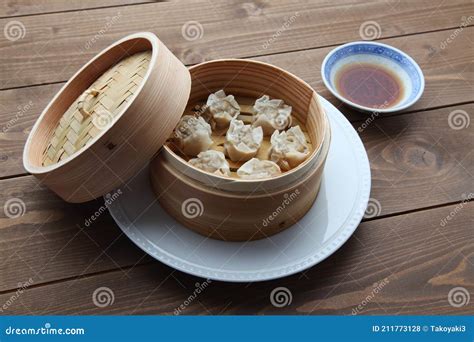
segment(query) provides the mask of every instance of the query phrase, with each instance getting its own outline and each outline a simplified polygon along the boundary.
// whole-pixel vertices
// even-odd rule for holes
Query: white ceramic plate
[[[207,238],[189,230],[176,221],[161,208],[154,195],[149,182],[147,167],[128,184],[128,189],[122,189],[122,194],[109,205],[110,213],[124,233],[137,245],[147,253],[158,260],[178,270],[198,276],[215,280],[235,282],[261,281],[284,277],[304,270],[319,263],[340,248],[354,232],[363,217],[369,198],[371,179],[368,158],[363,145],[358,135],[346,118],[331,104],[326,99],[320,98],[328,114],[332,130],[332,140],[318,197],[312,208],[297,224],[269,238],[248,242],[226,242]]]

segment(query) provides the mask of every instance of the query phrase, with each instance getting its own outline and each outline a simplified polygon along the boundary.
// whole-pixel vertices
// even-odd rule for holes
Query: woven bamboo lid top
[[[28,136],[23,153],[23,167],[67,202],[82,203],[102,196],[121,186],[143,169],[164,145],[183,114],[190,96],[191,84],[191,74],[184,64],[152,32],[137,32],[122,38],[102,50],[85,64],[71,77],[51,100],[37,119]]]
[[[139,86],[143,81],[151,59],[152,51],[145,51],[136,53],[121,60],[104,73],[79,97],[75,100],[60,119],[48,144],[44,151],[42,161],[43,166],[51,165],[69,157],[92,142],[95,137],[102,131],[108,128],[115,120],[117,116],[126,104],[133,99]]]

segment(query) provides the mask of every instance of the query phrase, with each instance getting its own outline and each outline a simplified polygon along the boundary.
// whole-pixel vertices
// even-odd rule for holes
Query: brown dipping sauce
[[[401,80],[395,73],[388,69],[378,65],[362,63],[343,66],[337,73],[335,77],[335,85],[340,94],[347,99],[355,103],[366,107],[375,108],[387,108],[395,105],[403,98],[403,86]]]

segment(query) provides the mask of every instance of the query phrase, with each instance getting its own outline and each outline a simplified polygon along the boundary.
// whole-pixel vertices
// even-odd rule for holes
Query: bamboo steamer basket
[[[144,32],[127,36],[102,51],[75,74],[56,95],[41,114],[28,137],[23,154],[24,168],[68,202],[85,202],[105,194],[121,185],[145,166],[161,147],[177,124],[188,100],[191,82],[188,70],[153,33]]]
[[[299,166],[276,177],[267,179],[251,180],[225,177],[203,171],[189,164],[166,144],[151,163],[150,168],[151,184],[162,207],[179,222],[198,233],[213,238],[228,241],[248,241],[271,236],[298,222],[311,207],[319,192],[324,166],[330,143],[331,132],[326,115],[315,91],[302,80],[280,68],[261,62],[246,60],[218,60],[200,64],[190,68],[192,83],[190,98],[188,104],[205,101],[208,95],[222,88],[228,94],[255,99],[265,94],[273,98],[281,99],[293,107],[292,115],[306,127],[312,146],[312,151],[309,157]]]
[[[270,236],[294,224],[309,210],[318,194],[331,136],[328,120],[314,90],[299,78],[279,68],[260,62],[245,60],[220,60],[203,63],[187,69],[153,33],[141,32],[123,38],[102,51],[77,72],[63,87],[42,112],[29,135],[23,152],[23,163],[26,170],[66,201],[78,203],[95,199],[119,187],[149,164],[151,185],[161,206],[178,221],[196,232],[212,238],[230,241],[248,241]],[[265,94],[283,101],[293,107],[293,116],[306,127],[312,148],[310,156],[299,166],[275,178],[255,180],[221,177],[195,168],[175,153],[166,143],[187,107],[197,101],[205,100],[209,94],[221,89],[233,95],[256,99]]]

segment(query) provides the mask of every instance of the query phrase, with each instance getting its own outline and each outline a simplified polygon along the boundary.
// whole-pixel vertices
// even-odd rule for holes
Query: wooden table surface
[[[474,151],[474,65],[474,4],[473,0],[317,1],[188,1],[162,2],[119,0],[85,1],[7,0],[0,3],[0,73],[0,213],[0,314],[173,314],[176,308],[187,301],[183,314],[470,314],[474,313],[474,255]],[[137,31],[153,31],[187,65],[219,58],[248,58],[269,62],[298,75],[339,108],[359,132],[369,155],[372,175],[371,201],[376,207],[375,217],[365,218],[349,241],[332,256],[320,264],[294,276],[268,282],[236,284],[212,282],[196,299],[189,301],[197,283],[203,280],[172,269],[146,255],[123,235],[107,212],[87,228],[84,223],[103,203],[99,200],[83,204],[66,204],[22,168],[22,152],[25,140],[40,112],[63,84],[76,70],[99,51],[121,37]],[[341,105],[325,88],[320,77],[320,66],[325,55],[335,46],[364,38],[388,43],[409,53],[421,65],[426,81],[425,91],[419,102],[404,112],[378,116],[366,126],[366,116]],[[272,305],[269,298],[271,291],[280,286],[289,288],[293,302],[281,308]],[[114,300],[103,307],[93,304],[93,292],[100,287],[110,288]],[[181,30],[195,20],[203,30],[195,37],[183,35]]]

